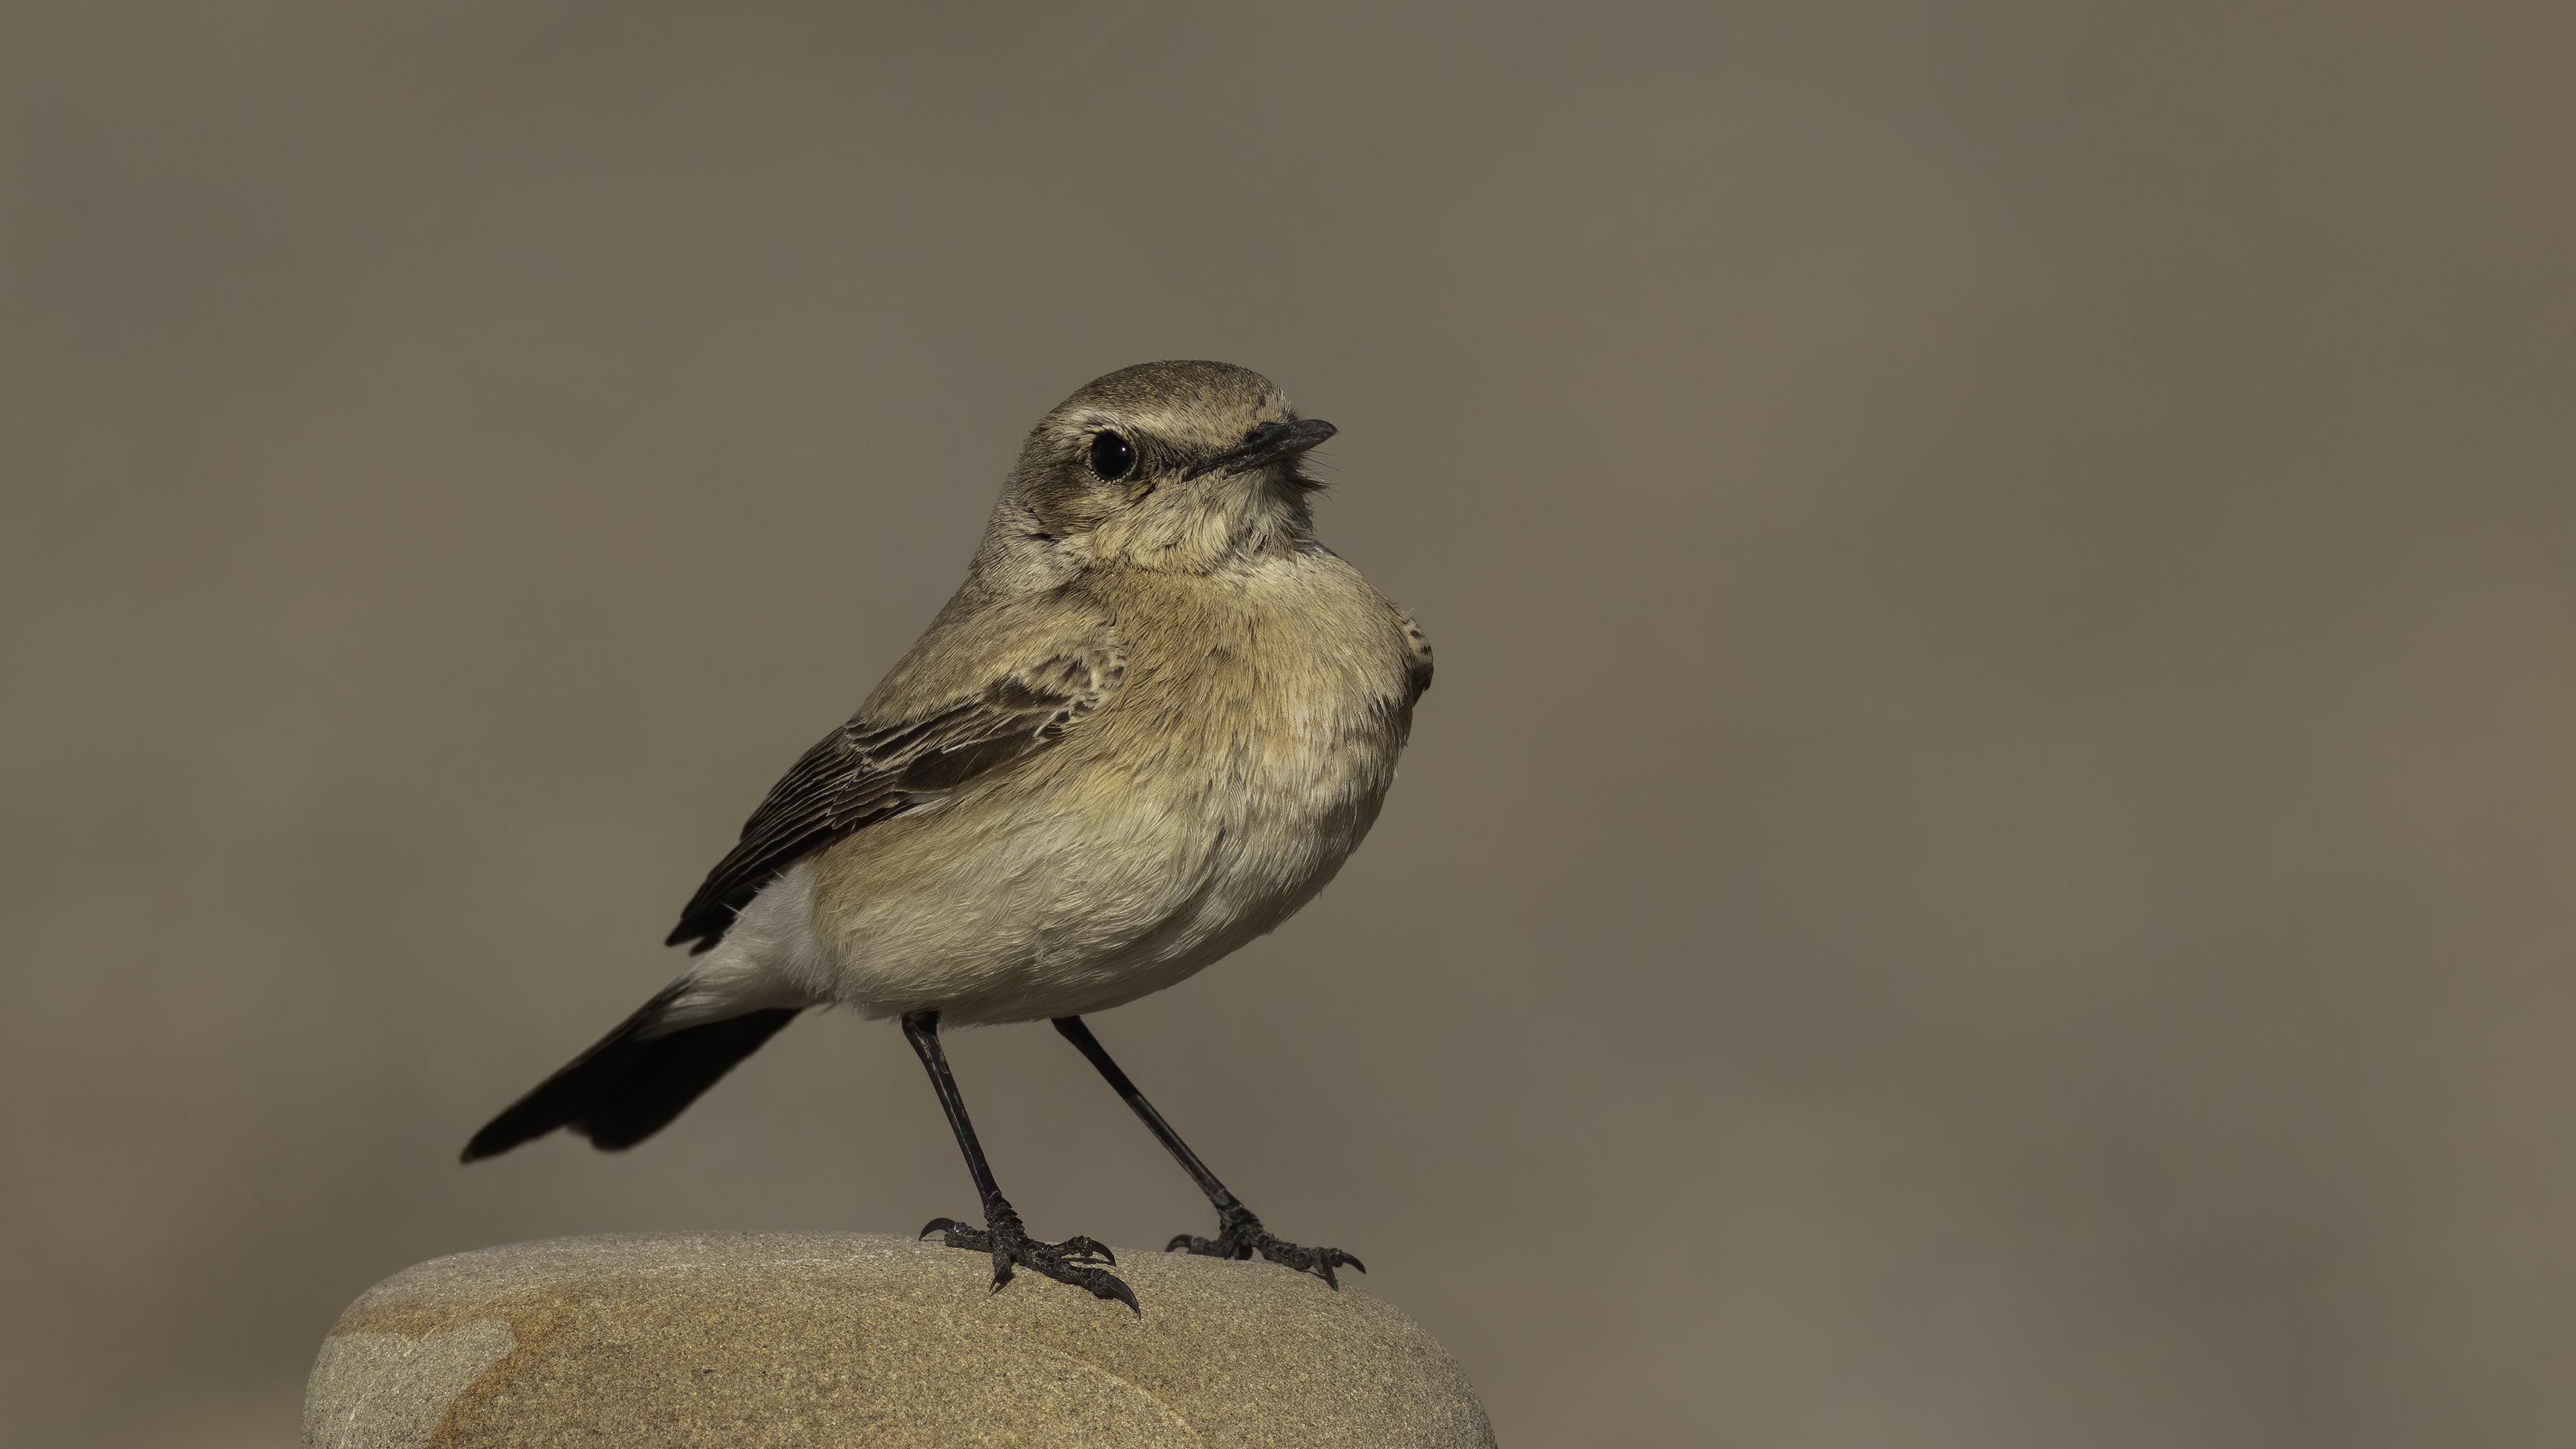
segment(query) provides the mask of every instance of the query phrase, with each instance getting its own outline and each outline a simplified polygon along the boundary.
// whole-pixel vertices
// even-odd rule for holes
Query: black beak
[[[1185,481],[1221,471],[1249,469],[1314,447],[1338,433],[1335,426],[1322,420],[1303,420],[1292,423],[1265,422],[1256,426],[1240,446],[1183,474]]]

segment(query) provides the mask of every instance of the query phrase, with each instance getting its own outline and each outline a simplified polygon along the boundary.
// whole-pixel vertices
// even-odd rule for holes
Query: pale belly
[[[1393,773],[1398,738],[1383,728],[1350,731],[1334,750],[1296,752],[1303,769],[1266,750],[1209,762],[1219,769],[1157,770],[1149,781],[1105,762],[1068,760],[1069,768],[960,797],[948,807],[883,821],[797,863],[770,884],[693,970],[702,987],[671,1018],[677,1026],[774,1005],[844,1005],[874,1019],[936,1009],[950,1025],[1024,1021],[1104,1011],[1177,983],[1282,923],[1327,885],[1373,823]]]
[[[1248,760],[1156,788],[1109,770],[1071,771],[1018,799],[982,802],[983,810],[933,811],[911,822],[920,839],[889,837],[847,861],[821,861],[805,907],[810,931],[832,963],[831,978],[801,984],[874,1018],[933,1008],[956,1024],[1034,1020],[1109,1009],[1174,984],[1280,925],[1330,881],[1373,823],[1392,773],[1393,749],[1349,748],[1291,780]],[[901,869],[868,869],[901,853]],[[957,841],[936,838],[959,824]]]

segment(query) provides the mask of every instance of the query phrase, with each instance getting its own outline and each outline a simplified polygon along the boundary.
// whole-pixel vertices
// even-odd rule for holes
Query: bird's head
[[[1058,568],[1098,562],[1180,572],[1211,572],[1280,548],[1302,547],[1313,541],[1307,498],[1318,486],[1299,470],[1305,451],[1335,434],[1332,424],[1299,418],[1276,387],[1259,374],[1229,364],[1169,360],[1130,367],[1094,380],[1048,414],[1030,433],[985,545],[988,555],[999,547],[1024,567],[1049,560]]]

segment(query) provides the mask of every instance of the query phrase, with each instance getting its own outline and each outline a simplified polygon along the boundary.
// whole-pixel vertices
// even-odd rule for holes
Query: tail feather
[[[641,1142],[667,1125],[700,1095],[800,1014],[797,1008],[769,1008],[656,1036],[646,1035],[681,991],[678,982],[655,996],[616,1029],[495,1118],[473,1137],[460,1156],[465,1163],[493,1156],[562,1126],[586,1137],[600,1150],[622,1150]]]

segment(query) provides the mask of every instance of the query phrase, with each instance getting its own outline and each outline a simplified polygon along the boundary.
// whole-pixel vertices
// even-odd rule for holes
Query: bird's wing
[[[1030,666],[1006,673],[979,691],[886,719],[866,708],[809,750],[777,783],[747,822],[737,845],[715,866],[688,905],[666,944],[688,942],[701,951],[722,937],[738,911],[776,874],[810,851],[876,821],[948,796],[969,783],[1048,747],[1114,696],[1123,673],[1123,660],[1112,647],[1072,647]]]

